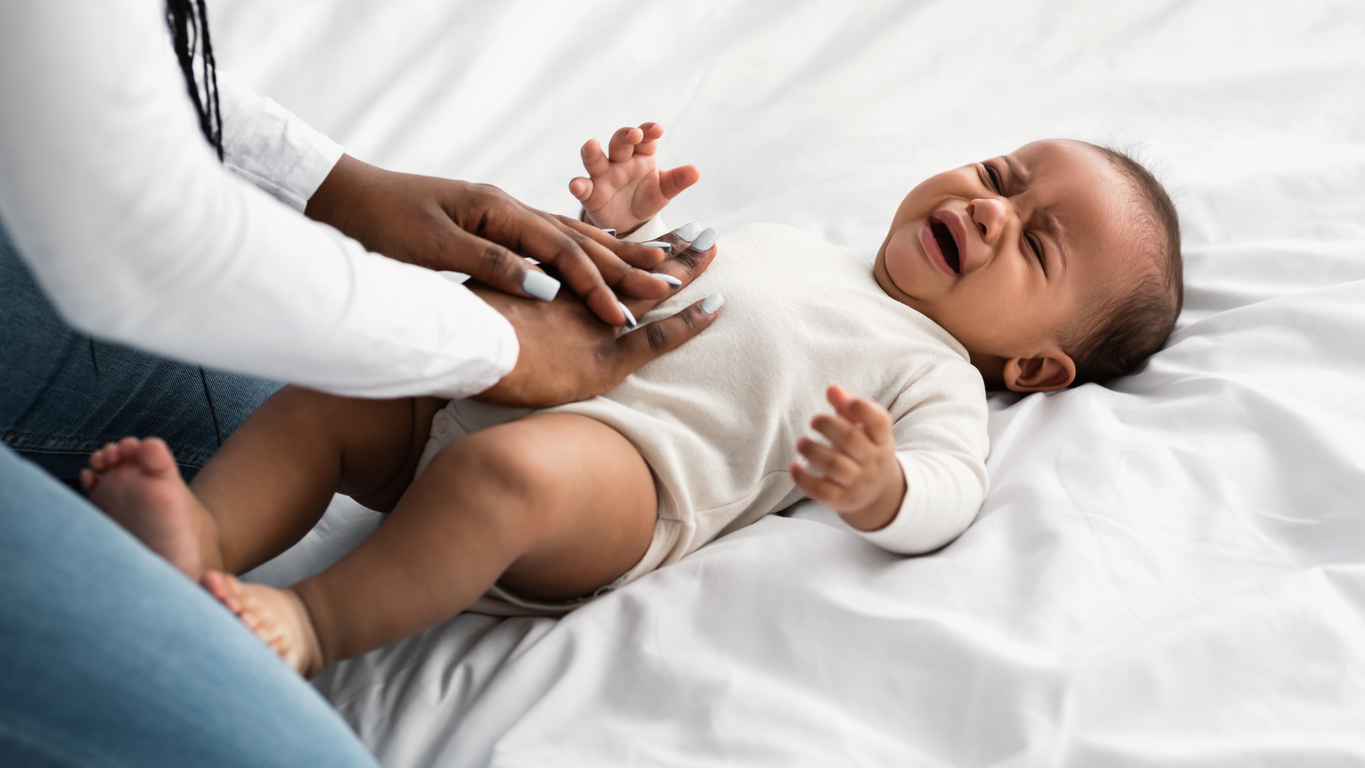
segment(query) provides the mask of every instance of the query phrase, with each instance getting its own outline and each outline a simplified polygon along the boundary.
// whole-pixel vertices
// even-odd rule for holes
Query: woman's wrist
[[[309,218],[329,225],[357,240],[357,234],[349,231],[351,217],[346,213],[356,201],[369,176],[379,169],[344,153],[307,202],[303,213]]]

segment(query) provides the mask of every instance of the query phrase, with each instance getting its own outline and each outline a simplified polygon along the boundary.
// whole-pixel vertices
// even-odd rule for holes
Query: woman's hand
[[[805,437],[798,439],[797,450],[819,474],[793,461],[789,470],[798,488],[809,497],[836,511],[850,526],[867,531],[880,529],[890,523],[898,512],[906,490],[904,473],[896,457],[890,414],[879,405],[850,395],[836,384],[827,389],[827,398],[835,410],[835,415],[819,414],[812,421],[810,426],[830,441],[828,446]]]
[[[646,363],[687,341],[715,321],[722,301],[717,295],[695,303],[670,317],[649,323],[638,329],[618,336],[617,330],[600,322],[577,297],[562,294],[552,302],[533,301],[513,296],[470,281],[467,286],[506,317],[515,328],[521,348],[515,368],[494,386],[472,399],[504,405],[544,407],[585,399],[605,392]],[[684,286],[707,268],[715,256],[715,248],[708,243],[705,251],[692,250],[675,232],[660,239],[670,244],[675,256],[662,264],[657,271],[671,276]],[[635,315],[643,315],[660,300],[629,300]]]
[[[590,220],[600,227],[613,228],[623,233],[629,232],[658,213],[676,196],[699,179],[699,172],[695,166],[687,165],[664,172],[658,171],[656,159],[657,142],[664,132],[662,126],[648,121],[637,128],[623,127],[611,137],[606,155],[595,138],[586,142],[581,151],[582,160],[589,177],[577,177],[570,181],[569,190],[581,203]]]
[[[305,215],[334,227],[376,253],[428,268],[461,272],[512,296],[553,298],[559,284],[534,271],[523,255],[552,267],[600,320],[619,327],[627,323],[616,296],[658,301],[671,293],[669,287],[642,270],[657,266],[666,256],[662,250],[620,241],[589,225],[529,208],[497,188],[487,185],[386,171],[344,155],[307,204]]]

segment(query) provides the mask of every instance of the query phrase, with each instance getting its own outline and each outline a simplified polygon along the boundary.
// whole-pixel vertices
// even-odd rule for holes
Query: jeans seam
[[[98,443],[103,441],[99,438],[73,437],[66,437],[36,433],[30,433],[7,430],[0,433],[0,437],[19,437],[38,438],[48,440],[77,443],[81,442],[90,443]],[[168,443],[168,446],[174,451],[181,452],[205,459],[211,458],[212,454],[194,449]],[[81,452],[78,450],[71,450],[71,452]]]

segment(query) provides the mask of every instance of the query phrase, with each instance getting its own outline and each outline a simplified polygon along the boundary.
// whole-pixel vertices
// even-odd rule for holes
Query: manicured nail
[[[721,294],[717,293],[710,296],[702,302],[701,307],[704,313],[709,315],[713,313],[723,306],[725,302],[724,298]]]
[[[699,223],[693,222],[685,225],[679,228],[675,231],[676,236],[683,240],[688,241],[693,240],[702,232],[703,228]]]
[[[615,237],[617,233],[617,230],[613,228],[603,228],[602,232],[603,231],[610,236]]]
[[[627,321],[627,328],[632,329],[638,327],[638,322],[630,310],[623,303],[618,301],[618,305],[624,314]]]
[[[548,302],[554,300],[560,287],[560,282],[537,270],[528,269],[523,280],[522,288],[529,295]]]
[[[664,282],[674,289],[678,288],[682,286],[682,281],[679,279],[671,275],[663,273],[650,273],[656,278]]]
[[[658,248],[670,253],[672,252],[672,245],[666,242],[657,240],[650,241],[641,243],[642,246],[650,248]]]
[[[690,247],[694,250],[701,252],[708,250],[714,245],[718,237],[718,233],[713,229],[707,228],[694,239]]]

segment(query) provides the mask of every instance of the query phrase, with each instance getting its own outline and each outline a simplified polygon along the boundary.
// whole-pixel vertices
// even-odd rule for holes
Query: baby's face
[[[1082,318],[1085,309],[1118,290],[1136,274],[1133,243],[1122,223],[1132,205],[1127,198],[1128,184],[1103,156],[1085,144],[1052,140],[1028,144],[1013,153],[936,175],[914,188],[901,204],[875,262],[876,278],[886,293],[928,316],[960,341],[990,384],[1026,392],[1063,388],[1074,378],[1075,365],[1061,347],[1063,334]]]

